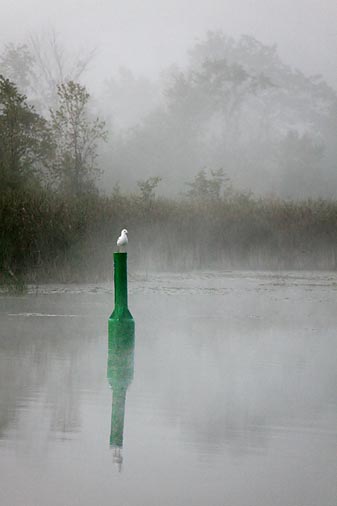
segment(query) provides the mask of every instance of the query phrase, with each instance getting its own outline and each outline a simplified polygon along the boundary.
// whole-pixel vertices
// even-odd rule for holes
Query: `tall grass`
[[[71,282],[104,280],[111,276],[112,253],[121,228],[129,228],[129,262],[133,269],[182,270],[201,269],[261,269],[265,270],[286,269],[337,269],[337,203],[333,201],[313,200],[290,202],[274,199],[260,199],[236,194],[225,200],[203,201],[158,199],[145,201],[135,195],[116,194],[111,198],[95,195],[72,199],[45,191],[38,190],[34,192],[5,192],[0,195],[0,283],[41,282]]]

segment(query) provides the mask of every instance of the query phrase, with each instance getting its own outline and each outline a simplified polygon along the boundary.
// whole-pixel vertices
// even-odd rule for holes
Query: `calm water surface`
[[[226,273],[130,276],[129,306],[136,322],[135,348],[108,356],[107,320],[113,308],[113,293],[110,285],[42,286],[21,297],[0,296],[0,506],[7,506],[156,506],[160,505],[261,506],[335,506],[337,502],[337,421],[336,398],[337,374],[337,275],[326,273]]]

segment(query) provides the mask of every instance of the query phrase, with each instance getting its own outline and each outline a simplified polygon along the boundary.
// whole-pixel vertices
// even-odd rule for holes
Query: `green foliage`
[[[60,189],[67,195],[79,195],[95,190],[95,182],[100,173],[97,164],[97,146],[99,141],[106,139],[105,123],[96,118],[91,120],[88,110],[88,104],[90,96],[85,87],[72,81],[58,85],[59,107],[55,110],[51,110],[52,131],[56,146],[55,158],[53,164],[53,169]]]
[[[14,84],[0,74],[0,136],[1,140],[0,149],[0,185],[3,190],[7,188],[18,189],[35,184],[39,181],[47,163],[47,159],[50,154],[52,144],[49,129],[46,121],[36,113],[33,107],[28,105],[25,96],[20,94]]]

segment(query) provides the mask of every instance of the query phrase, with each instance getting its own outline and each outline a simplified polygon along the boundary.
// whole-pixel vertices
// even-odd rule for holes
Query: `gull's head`
[[[126,235],[128,234],[128,231],[125,229],[124,228],[121,232],[121,234]]]

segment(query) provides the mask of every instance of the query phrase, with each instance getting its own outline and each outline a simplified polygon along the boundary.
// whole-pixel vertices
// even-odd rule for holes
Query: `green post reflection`
[[[107,374],[108,381],[113,392],[111,417],[110,446],[113,450],[113,458],[119,469],[121,471],[123,459],[122,453],[124,428],[125,410],[126,396],[127,390],[133,379],[134,369],[134,350],[135,342],[134,331],[125,333],[119,336],[113,335],[109,335],[108,361]]]

